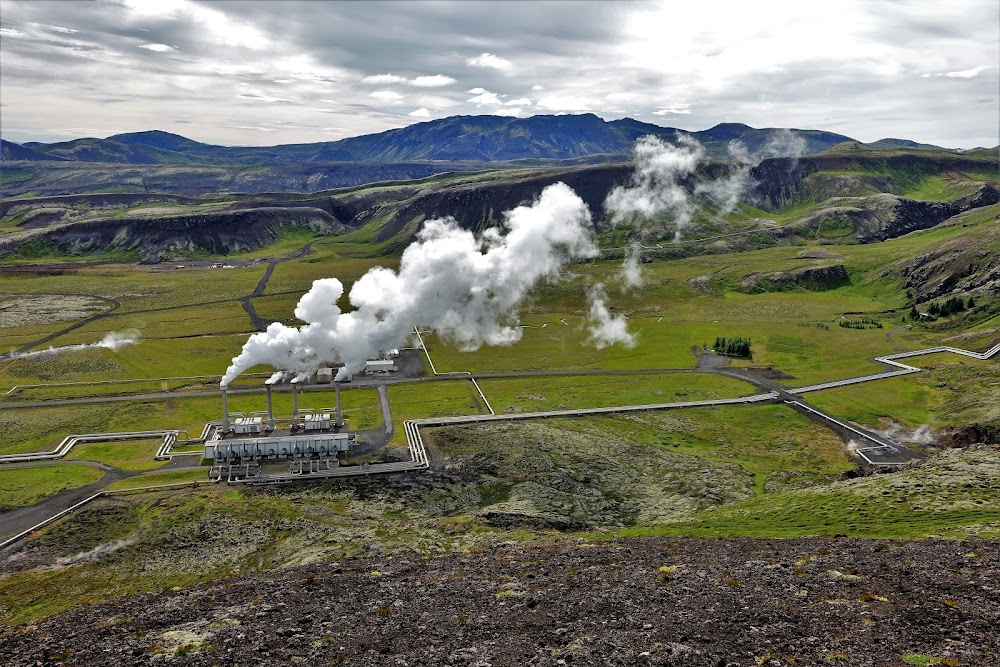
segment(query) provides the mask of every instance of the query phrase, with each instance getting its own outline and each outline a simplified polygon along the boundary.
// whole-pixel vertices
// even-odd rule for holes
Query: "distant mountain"
[[[942,150],[949,150],[935,145],[920,143],[909,140],[893,138],[884,138],[864,145],[873,148],[885,149],[898,148],[919,149]]]
[[[593,114],[572,115],[539,115],[521,119],[489,115],[450,117],[383,132],[328,142],[260,147],[225,147],[200,143],[176,134],[154,131],[119,134],[104,139],[88,138],[49,144],[33,143],[24,149],[66,160],[133,164],[194,164],[244,166],[297,163],[358,161],[369,162],[430,161],[497,162],[538,159],[564,160],[606,155],[608,160],[628,158],[635,139],[648,133],[673,142],[683,130],[645,123],[629,118],[607,122]],[[687,133],[702,142],[712,157],[727,158],[729,143],[740,140],[752,153],[767,146],[779,155],[818,153],[840,143],[853,140],[843,135],[815,130],[758,129],[739,123],[725,123],[703,131]]]
[[[48,161],[61,159],[46,154],[29,147],[0,139],[0,160],[21,161]]]

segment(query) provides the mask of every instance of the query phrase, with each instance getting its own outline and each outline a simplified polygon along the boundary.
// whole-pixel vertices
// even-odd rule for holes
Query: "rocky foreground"
[[[997,543],[942,541],[889,542],[848,539],[649,539],[586,543],[577,540],[542,546],[510,545],[478,554],[365,558],[233,578],[187,589],[122,598],[68,612],[32,625],[0,629],[0,655],[5,665],[142,665],[167,663],[189,665],[690,665],[1000,665],[1000,547]]]

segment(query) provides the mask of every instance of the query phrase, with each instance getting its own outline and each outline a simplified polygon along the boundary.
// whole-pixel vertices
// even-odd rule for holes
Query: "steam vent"
[[[204,457],[217,463],[235,464],[262,463],[269,460],[298,459],[320,460],[329,466],[336,465],[338,454],[351,451],[356,442],[354,434],[344,428],[340,397],[340,382],[336,383],[336,407],[313,409],[299,407],[299,385],[291,382],[292,398],[292,416],[276,418],[273,412],[272,391],[276,383],[266,383],[266,411],[247,414],[230,412],[228,406],[228,387],[222,385],[222,421],[214,437],[205,444]]]

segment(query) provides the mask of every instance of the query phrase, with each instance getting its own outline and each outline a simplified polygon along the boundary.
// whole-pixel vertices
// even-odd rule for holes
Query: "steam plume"
[[[17,359],[52,356],[65,352],[82,350],[94,348],[102,348],[115,351],[124,346],[139,343],[139,332],[135,330],[127,330],[122,332],[109,332],[99,342],[46,348],[47,349],[21,353],[10,353],[7,359]]]
[[[758,166],[764,159],[774,157],[793,157],[792,170],[797,164],[797,159],[807,152],[807,144],[803,138],[787,129],[782,129],[773,133],[759,151],[751,153],[742,142],[735,140],[729,144],[728,151],[735,164],[728,176],[705,183],[699,183],[695,189],[696,194],[703,197],[716,206],[723,215],[733,211],[741,198],[753,187],[754,183],[750,175],[752,169]]]
[[[677,146],[666,143],[654,136],[650,135],[637,139],[634,149],[636,167],[630,187],[616,186],[606,198],[604,205],[614,224],[632,221],[641,221],[663,213],[670,213],[674,218],[678,231],[690,221],[694,210],[679,180],[692,174],[704,156],[704,147],[688,135],[679,135]]]
[[[622,315],[612,316],[605,303],[606,297],[603,285],[599,283],[592,288],[589,294],[591,304],[589,315],[591,322],[590,330],[592,343],[599,349],[618,343],[630,348],[635,345],[635,337],[628,332],[626,319]]]
[[[221,381],[224,386],[252,365],[267,364],[301,378],[330,362],[343,362],[338,379],[361,370],[367,360],[380,351],[402,346],[414,326],[429,328],[468,352],[484,345],[507,345],[520,339],[523,331],[517,327],[516,309],[533,286],[541,280],[557,280],[560,269],[571,261],[597,255],[590,228],[590,215],[587,206],[566,184],[558,183],[545,188],[535,205],[518,207],[505,213],[506,234],[490,228],[478,238],[449,218],[428,220],[414,242],[403,253],[398,271],[374,267],[354,284],[348,298],[355,310],[343,313],[337,304],[345,289],[337,278],[318,279],[295,307],[295,316],[306,324],[297,328],[273,322],[266,331],[251,335]]]
[[[636,166],[630,187],[616,186],[608,195],[604,204],[613,224],[628,222],[635,224],[639,229],[640,239],[644,236],[642,227],[645,222],[660,214],[670,213],[675,223],[675,239],[679,240],[682,228],[689,223],[694,210],[680,181],[693,173],[704,156],[704,149],[700,143],[685,134],[679,136],[677,145],[671,145],[651,135],[638,138],[634,147],[634,158]],[[627,248],[621,276],[626,285],[633,286],[641,285],[640,254],[639,242],[635,241]]]

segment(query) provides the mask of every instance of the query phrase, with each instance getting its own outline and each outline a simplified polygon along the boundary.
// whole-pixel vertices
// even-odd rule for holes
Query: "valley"
[[[554,559],[551,571],[528,584],[520,573],[488,584],[500,619],[583,575],[613,586],[622,548],[641,555],[652,587],[685,584],[716,598],[772,571],[749,563],[755,553],[802,573],[798,590],[845,603],[852,615],[901,596],[880,560],[880,551],[965,550],[970,576],[987,576],[1000,526],[998,433],[1000,394],[1000,170],[992,157],[847,144],[808,157],[764,159],[748,172],[747,188],[730,212],[695,191],[733,171],[733,164],[711,162],[682,182],[694,207],[683,229],[666,214],[648,223],[611,224],[603,207],[608,191],[630,181],[632,164],[518,166],[321,192],[92,194],[8,198],[0,202],[1,306],[0,409],[0,540],[0,602],[0,645],[23,656],[75,655],[86,664],[89,648],[61,638],[63,623],[120,618],[122,656],[186,655],[196,665],[248,614],[279,614],[295,587],[320,586],[320,570],[391,584],[422,563],[456,581],[489,564]],[[338,305],[349,312],[347,291],[373,267],[397,269],[426,221],[447,214],[475,234],[503,224],[505,211],[530,203],[556,181],[570,186],[590,213],[597,254],[562,265],[555,279],[536,286],[517,314],[518,342],[469,350],[428,326],[407,337],[405,373],[357,376],[341,387],[344,418],[365,443],[332,474],[295,474],[266,461],[260,475],[211,481],[202,439],[220,424],[219,381],[249,335],[272,325],[301,326],[295,306],[317,279],[337,276],[347,287]],[[611,315],[624,319],[634,346],[594,344],[589,289],[604,284]],[[184,606],[206,595],[214,599],[212,628],[165,616],[136,622],[137,606],[171,599]],[[230,385],[228,402],[235,414],[264,414],[267,365],[258,365]],[[958,585],[949,575],[919,569],[924,592],[906,604],[923,605],[943,595],[963,608],[988,608],[980,592],[928,593]],[[940,654],[943,645],[907,625],[898,606],[878,616],[898,624],[894,656]],[[874,639],[821,636],[816,646],[787,645],[788,654],[812,651],[817,661],[870,649]],[[738,638],[692,638],[669,649],[697,660],[723,652],[760,651]],[[717,540],[735,555],[723,588],[697,573],[711,564],[705,540]],[[411,599],[396,590],[372,592],[376,623],[391,623]],[[316,409],[337,401],[330,386],[305,385],[295,400]],[[221,590],[282,584],[259,608]],[[79,442],[48,456],[72,435],[137,433],[127,442]],[[288,384],[274,386],[274,413],[285,418],[298,408]],[[897,360],[916,371],[837,387],[838,381],[898,370],[896,355],[932,350]],[[623,282],[621,262],[636,247],[641,284]],[[750,339],[742,357],[713,349],[719,338]],[[340,634],[345,654],[365,655],[363,638]],[[948,298],[961,300],[962,310],[932,316]],[[97,346],[111,334],[128,336],[127,345]],[[611,559],[599,574],[587,550]],[[457,559],[472,559],[461,575],[447,572]],[[50,638],[39,648],[28,640],[36,630]],[[559,654],[596,657],[577,645]],[[435,624],[464,623],[461,610]]]

